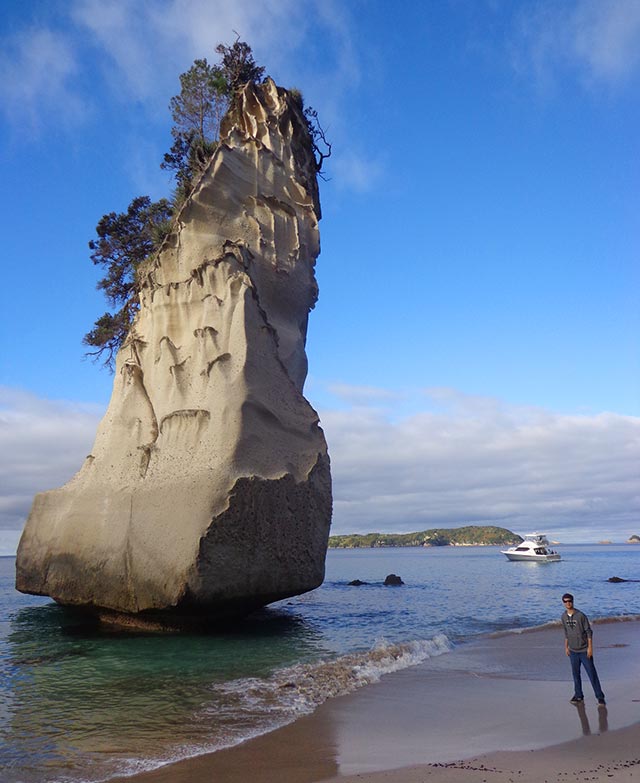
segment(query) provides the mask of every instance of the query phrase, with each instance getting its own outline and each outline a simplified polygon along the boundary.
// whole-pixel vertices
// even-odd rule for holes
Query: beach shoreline
[[[508,781],[510,772],[521,782],[584,779],[608,781],[631,780],[629,774],[640,762],[640,699],[640,621],[598,623],[594,628],[595,657],[607,698],[607,709],[599,709],[589,685],[585,680],[585,704],[579,708],[569,704],[572,687],[569,665],[564,654],[562,629],[555,627],[479,639],[409,669],[391,674],[357,692],[327,701],[313,713],[281,728],[231,748],[169,764],[154,770],[115,780],[142,783],[203,783],[207,781],[270,783],[284,779],[289,783],[356,783],[412,783],[424,780],[448,782],[486,780]]]
[[[631,726],[602,734],[596,734],[545,748],[528,751],[502,751],[462,760],[440,764],[436,763],[377,772],[335,777],[318,783],[427,783],[475,783],[480,780],[484,783],[495,783],[507,781],[515,783],[550,783],[555,780],[571,783],[588,780],[592,783],[631,783],[640,773],[640,722]]]

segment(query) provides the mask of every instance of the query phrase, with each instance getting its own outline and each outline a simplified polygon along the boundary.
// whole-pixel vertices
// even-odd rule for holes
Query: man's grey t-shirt
[[[577,652],[583,652],[587,650],[588,644],[588,639],[592,637],[592,630],[587,616],[579,610],[576,609],[570,617],[566,611],[562,615],[561,619],[570,651]]]

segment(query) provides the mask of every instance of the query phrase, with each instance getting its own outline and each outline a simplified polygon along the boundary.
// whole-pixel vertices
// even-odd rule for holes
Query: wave
[[[208,740],[201,743],[181,744],[162,759],[127,759],[118,771],[119,775],[127,776],[154,769],[182,760],[229,748],[282,727],[311,712],[331,698],[346,695],[375,682],[385,675],[405,669],[452,650],[454,646],[443,633],[430,639],[399,643],[378,642],[371,650],[346,654],[330,659],[309,663],[300,663],[277,670],[265,678],[242,678],[210,686],[210,701],[196,717],[196,723],[200,724]]]
[[[537,625],[506,629],[492,632],[485,634],[489,638],[499,638],[507,636],[534,633],[546,630],[558,628],[562,625],[560,620],[553,620]],[[640,621],[640,614],[632,614],[628,615],[613,615],[602,617],[590,618],[591,625],[595,625],[615,623],[634,622]]]
[[[275,706],[296,716],[307,714],[328,699],[350,693],[366,685],[376,682],[384,675],[416,665],[428,659],[452,650],[453,645],[443,633],[431,639],[392,644],[381,642],[368,651],[345,654],[334,659],[308,664],[298,664],[276,671],[268,679],[246,678],[215,686],[214,691],[219,695],[235,698],[252,708],[273,710]]]
[[[596,618],[590,621],[593,624],[604,624],[608,623],[629,622],[635,622],[640,621],[640,614],[634,614],[630,615],[616,615],[599,618]]]

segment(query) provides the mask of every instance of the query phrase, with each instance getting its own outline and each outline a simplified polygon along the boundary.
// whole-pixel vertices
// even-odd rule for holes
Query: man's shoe
[[[583,703],[584,699],[581,697],[574,696],[570,701],[570,703],[575,704],[579,704]]]
[[[600,699],[599,701],[598,699],[598,707],[604,707],[606,706],[606,702],[604,699]]]

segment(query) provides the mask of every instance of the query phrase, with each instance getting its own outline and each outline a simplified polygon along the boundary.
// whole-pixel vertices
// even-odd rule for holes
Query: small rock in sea
[[[625,582],[628,581],[624,579],[616,576],[612,577],[611,577],[607,580],[610,582],[617,583],[621,582]]]
[[[384,585],[387,586],[397,586],[404,585],[404,583],[400,576],[394,574],[390,574],[385,578]]]
[[[349,586],[357,586],[366,585],[369,583],[359,580],[360,579],[356,579],[348,583]]]

